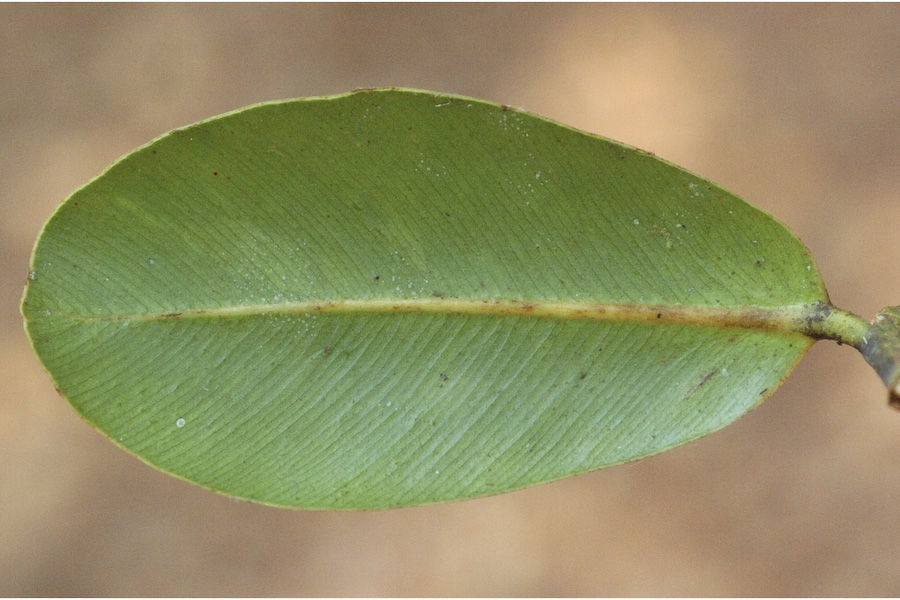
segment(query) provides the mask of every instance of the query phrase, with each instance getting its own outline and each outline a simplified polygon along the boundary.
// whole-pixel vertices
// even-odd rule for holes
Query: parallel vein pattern
[[[71,197],[48,222],[36,248],[23,308],[33,345],[62,393],[86,419],[120,445],[161,469],[215,490],[269,504],[318,508],[372,508],[442,501],[504,491],[652,454],[719,429],[771,394],[816,336],[817,319],[831,318],[821,280],[805,248],[777,222],[711,183],[637,150],[510,109],[462,97],[403,90],[375,90],[336,97],[264,104],[173,132],[127,156]]]

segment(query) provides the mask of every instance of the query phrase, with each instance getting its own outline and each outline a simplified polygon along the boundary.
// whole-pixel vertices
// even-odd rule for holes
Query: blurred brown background
[[[887,409],[881,383],[853,350],[825,342],[814,347],[786,385],[761,407],[722,432],[658,457],[511,494],[442,506],[369,513],[306,513],[267,508],[220,497],[156,472],[105,441],[60,400],[29,347],[17,311],[31,247],[45,219],[66,196],[126,152],[172,128],[258,101],[342,92],[361,87],[400,85],[471,95],[525,108],[569,124],[641,147],[716,181],[781,219],[812,248],[835,303],[870,318],[884,304],[900,304],[897,145],[900,128],[900,8],[896,5],[4,5],[0,6],[0,572],[0,595],[900,595],[900,415]]]

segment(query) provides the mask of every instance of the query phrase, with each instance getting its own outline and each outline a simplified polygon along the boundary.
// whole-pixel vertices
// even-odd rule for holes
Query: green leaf
[[[172,132],[122,159],[67,200],[46,224],[34,251],[23,311],[33,346],[63,395],[85,419],[125,449],[157,468],[211,489],[267,504],[313,508],[374,508],[438,502],[506,491],[658,453],[719,429],[771,395],[814,340],[804,328],[829,314],[826,291],[808,252],[781,224],[723,189],[645,152],[508,108],[468,98],[408,90],[369,90],[340,96],[261,104]]]

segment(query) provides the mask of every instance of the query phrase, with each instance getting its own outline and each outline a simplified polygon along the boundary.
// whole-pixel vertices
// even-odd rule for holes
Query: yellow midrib
[[[271,303],[228,307],[189,309],[164,313],[160,312],[114,315],[58,315],[84,321],[156,321],[180,319],[232,317],[270,315],[332,314],[349,313],[422,313],[551,318],[571,320],[583,320],[674,323],[723,327],[779,330],[796,333],[804,333],[803,323],[818,305],[809,303],[775,307],[746,307],[572,302],[566,301],[528,301],[509,299],[477,299],[430,297],[426,298],[385,298]]]

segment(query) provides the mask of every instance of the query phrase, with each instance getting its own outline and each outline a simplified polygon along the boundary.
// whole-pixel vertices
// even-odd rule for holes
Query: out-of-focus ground
[[[18,307],[31,247],[45,219],[66,196],[123,154],[172,128],[262,100],[342,92],[361,87],[400,85],[471,95],[516,106],[649,150],[725,186],[785,222],[812,249],[835,303],[870,318],[884,304],[900,304],[900,258],[897,145],[900,127],[900,9],[897,5],[134,5],[0,5],[0,470],[0,596],[163,595],[542,595],[894,596],[900,594],[900,415],[887,409],[881,382],[852,349],[825,342],[815,346],[787,383],[764,405],[715,435],[650,459],[511,494],[448,505],[368,513],[288,512],[227,499],[161,474],[121,451],[84,423],[54,391],[24,336]]]

